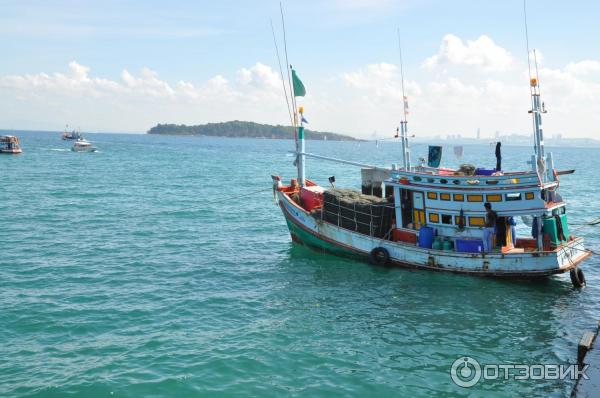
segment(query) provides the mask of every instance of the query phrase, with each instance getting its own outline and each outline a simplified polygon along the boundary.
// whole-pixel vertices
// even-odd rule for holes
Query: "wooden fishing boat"
[[[433,167],[422,164],[416,166],[411,163],[407,123],[407,103],[404,95],[404,115],[399,127],[402,144],[402,163],[385,168],[305,152],[304,125],[304,108],[296,106],[296,97],[304,95],[304,87],[292,69],[293,82],[289,79],[294,126],[296,131],[296,156],[297,176],[285,185],[279,175],[272,176],[275,199],[283,213],[293,241],[321,251],[367,259],[376,264],[400,266],[426,270],[444,271],[494,277],[535,278],[570,272],[573,284],[580,287],[585,285],[585,276],[578,266],[591,254],[584,246],[582,238],[569,232],[565,201],[559,193],[561,172],[555,168],[552,153],[545,153],[542,126],[542,114],[546,113],[540,98],[538,78],[530,78],[530,83],[534,137],[534,151],[525,170],[502,171],[498,157],[498,168],[490,171],[467,166],[457,170],[440,167],[438,158]],[[361,167],[363,175],[362,192],[333,189],[334,177],[330,177],[331,187],[321,187],[305,177],[305,158],[333,161]],[[532,220],[531,234],[518,237],[510,224],[517,217]],[[495,213],[495,226],[486,225],[490,220],[484,204],[489,204]],[[493,229],[495,242],[487,239]]]

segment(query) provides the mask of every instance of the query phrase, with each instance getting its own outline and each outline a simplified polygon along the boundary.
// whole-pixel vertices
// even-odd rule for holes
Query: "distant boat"
[[[62,139],[65,140],[74,140],[83,139],[82,133],[74,131],[70,132],[65,131],[62,136]]]
[[[22,151],[18,137],[10,135],[0,136],[0,153],[9,154],[18,154],[22,153]]]
[[[83,135],[79,132],[74,130],[70,132],[66,131],[68,130],[68,124],[65,128],[65,130],[62,135],[62,140],[76,140],[83,139]]]
[[[89,142],[82,138],[77,140],[76,141],[72,147],[72,151],[77,152],[95,152],[98,150]]]

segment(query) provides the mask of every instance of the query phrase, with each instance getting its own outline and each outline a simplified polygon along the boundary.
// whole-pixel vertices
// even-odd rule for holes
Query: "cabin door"
[[[414,219],[414,229],[418,230],[425,225],[426,221],[425,216],[425,208],[424,193],[422,192],[412,191],[412,199],[414,214],[413,221]]]

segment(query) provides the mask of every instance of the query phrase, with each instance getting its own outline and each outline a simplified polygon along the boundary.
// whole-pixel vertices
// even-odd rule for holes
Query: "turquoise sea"
[[[240,396],[271,397],[537,396],[569,396],[573,381],[482,381],[469,390],[454,386],[448,369],[463,354],[489,364],[563,364],[575,362],[577,343],[584,330],[592,329],[600,317],[600,257],[593,257],[584,264],[588,285],[584,290],[573,290],[567,274],[539,282],[517,282],[438,273],[382,268],[319,253],[292,244],[281,213],[272,198],[270,174],[279,173],[287,180],[293,176],[292,141],[101,134],[87,135],[101,151],[94,153],[71,153],[59,133],[20,133],[25,153],[20,156],[0,156],[0,397],[217,397]],[[577,168],[575,175],[563,177],[561,192],[569,203],[568,214],[573,225],[598,216],[600,190],[596,148],[552,148],[559,168]],[[308,141],[309,151],[382,165],[401,161],[399,143]],[[310,161],[307,175],[323,184],[334,174],[338,185],[359,187],[360,171],[352,166]],[[464,161],[490,167],[496,163],[492,146],[465,146]],[[505,168],[525,168],[531,148],[504,147]],[[600,244],[598,229],[580,230],[592,250]],[[457,165],[451,147],[445,147],[444,164]],[[427,155],[425,145],[414,145],[413,158]]]

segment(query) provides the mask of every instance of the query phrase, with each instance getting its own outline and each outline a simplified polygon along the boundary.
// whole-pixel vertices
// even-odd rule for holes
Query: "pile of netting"
[[[325,191],[323,197],[323,203],[322,216],[323,220],[343,228],[380,238],[385,238],[389,236],[392,226],[394,214],[394,207],[393,198],[385,199],[360,193],[360,192],[348,189],[331,189]]]

